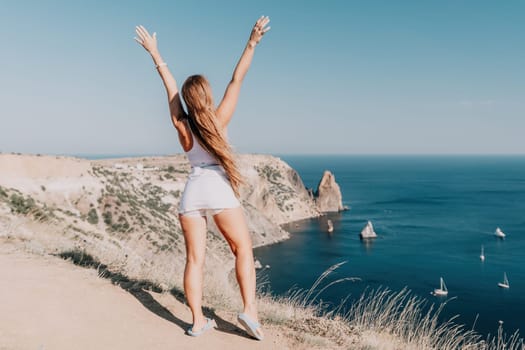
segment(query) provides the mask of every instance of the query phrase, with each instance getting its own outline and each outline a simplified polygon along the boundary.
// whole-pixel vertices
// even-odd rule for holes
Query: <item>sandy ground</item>
[[[189,309],[171,294],[160,294],[139,289],[126,290],[97,275],[96,270],[79,267],[54,256],[39,256],[0,248],[0,350],[29,349],[39,350],[52,349],[159,349],[288,349],[287,340],[277,329],[265,328],[266,339],[261,342],[252,339],[238,327],[235,313],[215,315],[219,327],[197,338],[190,337],[184,334],[192,319]]]

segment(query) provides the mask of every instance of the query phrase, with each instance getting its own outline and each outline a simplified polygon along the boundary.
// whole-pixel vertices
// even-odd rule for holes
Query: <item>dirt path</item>
[[[95,270],[82,268],[53,256],[39,256],[16,252],[0,252],[0,350],[29,349],[39,350],[78,349],[141,349],[270,349],[288,349],[287,340],[277,329],[265,328],[266,339],[261,342],[250,339],[237,325],[234,313],[217,315],[218,328],[195,339],[184,334],[191,321],[191,315],[188,308],[173,296],[140,290],[127,291],[98,276]]]

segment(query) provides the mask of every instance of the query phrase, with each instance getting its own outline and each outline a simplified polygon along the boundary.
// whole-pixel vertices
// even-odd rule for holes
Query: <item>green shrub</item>
[[[9,201],[9,205],[13,213],[28,215],[26,214],[32,214],[35,219],[43,221],[48,220],[50,216],[54,216],[48,209],[45,205],[41,208],[37,206],[35,200],[29,196],[26,199],[23,195],[14,193],[10,196]]]
[[[103,214],[103,219],[105,224],[107,225],[111,225],[112,221],[112,216],[111,212],[107,211],[106,210]]]
[[[125,218],[122,217],[120,218],[119,219],[119,223],[114,223],[111,225],[111,229],[114,231],[125,232],[129,230],[130,229],[130,225]],[[122,221],[121,218],[122,218],[124,219]]]
[[[29,197],[27,199],[22,196],[15,193],[11,195],[9,203],[12,211],[19,214],[26,214],[30,212],[31,210],[35,208],[35,202],[33,198]]]
[[[164,213],[168,212],[171,206],[171,204],[167,203],[163,203],[158,199],[148,198],[145,204],[149,208],[155,211],[158,211]]]
[[[87,220],[89,223],[94,225],[98,224],[99,220],[97,212],[94,208],[91,208],[88,213]]]

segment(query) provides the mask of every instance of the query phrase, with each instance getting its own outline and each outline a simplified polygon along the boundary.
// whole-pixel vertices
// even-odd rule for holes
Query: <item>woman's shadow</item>
[[[71,260],[74,264],[85,267],[97,269],[99,276],[110,280],[112,284],[117,285],[132,295],[147,309],[158,316],[178,326],[185,332],[192,325],[175,316],[152,296],[149,291],[159,293],[163,292],[161,288],[150,282],[142,280],[133,280],[120,273],[110,271],[107,266],[99,262],[90,255],[81,251],[75,250],[61,253],[57,255],[64,259]],[[217,331],[246,337],[251,339],[250,335],[232,323],[218,316],[213,309],[207,307],[203,307],[203,312],[206,317],[215,319],[217,323]],[[186,300],[183,292],[174,287],[169,293],[178,301],[186,305]]]

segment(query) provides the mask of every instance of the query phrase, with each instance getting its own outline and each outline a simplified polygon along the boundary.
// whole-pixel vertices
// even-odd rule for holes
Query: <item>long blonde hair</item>
[[[239,197],[239,189],[243,181],[240,173],[237,167],[231,147],[226,139],[224,134],[217,122],[217,118],[210,86],[206,78],[201,75],[192,75],[186,79],[182,87],[181,93],[188,110],[188,114],[187,119],[192,132],[196,136],[197,140],[202,147],[218,160],[219,164],[224,168],[236,196]]]

